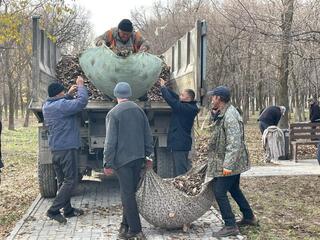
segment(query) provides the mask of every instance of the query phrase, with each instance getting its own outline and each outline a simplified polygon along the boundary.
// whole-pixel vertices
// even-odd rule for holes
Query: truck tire
[[[38,164],[38,174],[39,188],[41,196],[45,198],[51,198],[56,196],[57,190],[57,183],[53,166],[52,164]]]
[[[168,152],[167,148],[163,147],[156,147],[156,157],[157,169],[157,173],[160,177],[165,178],[170,178],[174,177],[173,162],[170,157]]]

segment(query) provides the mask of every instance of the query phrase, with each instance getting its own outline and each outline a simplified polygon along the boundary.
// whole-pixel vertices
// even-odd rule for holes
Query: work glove
[[[141,46],[141,49],[140,47],[139,52],[147,52],[148,50],[149,49],[145,46]]]
[[[148,168],[152,168],[153,166],[153,162],[152,158],[147,156],[146,159],[146,167]]]
[[[233,170],[231,170],[224,168],[223,169],[223,176],[226,176],[231,175],[232,171]]]
[[[104,174],[107,176],[109,176],[113,174],[113,170],[110,168],[104,168]]]
[[[99,46],[97,47],[104,45],[105,43],[106,42],[102,39],[98,39],[100,40],[97,40],[95,44],[97,45],[95,46]]]

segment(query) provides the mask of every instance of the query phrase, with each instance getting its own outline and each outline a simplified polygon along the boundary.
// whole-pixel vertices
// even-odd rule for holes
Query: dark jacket
[[[104,166],[114,168],[112,169],[117,169],[135,160],[143,158],[150,155],[153,151],[153,139],[151,133],[151,131],[147,117],[142,109],[136,104],[130,101],[126,101],[118,104],[111,110],[108,113],[106,117],[106,137],[104,147]]]
[[[282,116],[280,107],[276,106],[270,106],[268,107],[262,111],[261,115],[260,115],[258,120],[267,124],[270,126],[277,126]]]
[[[199,111],[196,101],[186,102],[181,102],[178,95],[174,92],[166,87],[161,87],[161,92],[163,97],[166,101],[172,108],[172,115],[168,133],[167,146],[170,151],[191,151],[192,142],[191,131],[193,126],[194,120]]]
[[[49,98],[45,103],[42,108],[44,119],[44,123],[48,128],[48,134],[49,146],[52,151],[63,150],[76,149],[80,147],[80,123],[78,113],[84,109],[87,104],[88,100],[88,95],[87,90],[83,87],[78,86],[77,98],[70,99],[69,97],[55,98]]]
[[[309,115],[311,123],[312,122],[316,122],[316,120],[320,120],[320,108],[318,104],[317,103],[313,103],[312,105],[311,103]]]

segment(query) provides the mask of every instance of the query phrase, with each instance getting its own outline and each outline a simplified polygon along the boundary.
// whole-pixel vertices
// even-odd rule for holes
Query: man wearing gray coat
[[[141,223],[136,202],[135,195],[140,178],[140,173],[145,161],[145,157],[150,155],[153,151],[153,141],[149,124],[147,117],[142,109],[135,103],[129,100],[132,94],[130,85],[125,82],[119,82],[114,89],[114,95],[117,99],[118,104],[106,115],[106,136],[104,148],[104,167],[113,169],[119,180],[121,199],[123,207],[123,216],[119,231],[119,239],[146,239],[142,232]]]

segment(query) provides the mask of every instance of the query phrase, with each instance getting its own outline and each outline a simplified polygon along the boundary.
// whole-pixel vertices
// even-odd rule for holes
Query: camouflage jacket
[[[246,171],[250,169],[250,165],[247,148],[244,139],[244,127],[242,119],[235,107],[230,104],[227,104],[217,117],[211,126],[212,133],[209,142],[209,153],[208,160],[207,177],[210,178],[217,177],[221,177],[223,172],[223,168],[227,169],[232,170],[232,175],[239,174]]]

